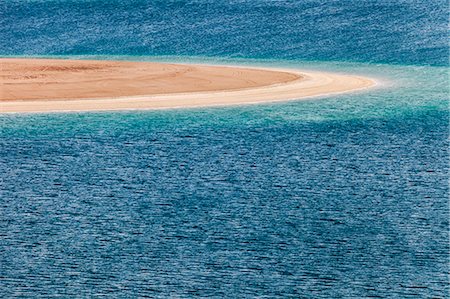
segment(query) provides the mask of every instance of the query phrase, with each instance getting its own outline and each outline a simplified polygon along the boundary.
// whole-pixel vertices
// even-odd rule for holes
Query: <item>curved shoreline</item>
[[[171,64],[134,62],[31,59],[0,59],[2,66],[2,89],[0,100],[0,113],[93,111],[163,109],[251,104],[277,101],[298,100],[318,96],[348,92],[368,88],[376,84],[372,79],[363,77],[330,73],[271,68],[259,68],[243,66],[218,66],[194,64]]]

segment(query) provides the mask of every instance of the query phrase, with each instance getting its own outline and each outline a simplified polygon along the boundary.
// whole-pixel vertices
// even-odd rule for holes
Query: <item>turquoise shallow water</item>
[[[0,47],[2,56],[55,56],[61,57],[217,63],[316,69],[364,75],[378,79],[378,86],[372,90],[306,100],[234,107],[112,112],[0,115],[0,297],[194,297],[407,298],[448,297],[449,211],[448,197],[449,125],[447,48],[444,27],[447,8],[439,0],[428,6],[414,1],[371,1],[363,2],[323,1],[235,1],[135,2],[127,6],[114,1],[9,1],[2,3],[6,17],[0,19],[10,30],[0,32],[3,42]],[[182,38],[177,42],[166,40],[169,33]],[[250,41],[250,28],[259,30]],[[289,27],[289,35],[279,35]]]

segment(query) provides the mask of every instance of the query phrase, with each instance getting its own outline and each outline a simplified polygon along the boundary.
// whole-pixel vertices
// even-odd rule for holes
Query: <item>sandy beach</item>
[[[244,67],[142,62],[102,61],[46,59],[25,59],[5,58],[0,60],[1,66],[0,113],[29,112],[88,111],[114,110],[157,109],[244,104],[307,98],[315,96],[346,92],[367,88],[376,84],[373,80],[364,77],[321,72],[303,71],[299,70]]]

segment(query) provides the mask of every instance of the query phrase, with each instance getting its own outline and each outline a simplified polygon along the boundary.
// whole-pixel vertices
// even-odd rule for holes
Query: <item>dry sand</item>
[[[21,112],[93,111],[102,110],[155,109],[256,103],[303,98],[350,91],[367,88],[375,84],[373,80],[363,77],[320,72],[301,71],[282,69],[176,64],[141,62],[72,60],[44,59],[13,59],[5,58],[0,60],[1,67],[0,80],[0,113]]]

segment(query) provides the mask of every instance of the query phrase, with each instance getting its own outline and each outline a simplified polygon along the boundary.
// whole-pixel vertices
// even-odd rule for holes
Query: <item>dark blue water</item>
[[[114,1],[3,1],[0,5],[0,56],[28,55],[224,63],[290,67],[355,73],[377,78],[380,86],[370,91],[303,101],[221,108],[128,112],[0,115],[0,297],[111,297],[115,298],[158,297],[272,298],[277,297],[324,298],[449,298],[449,97],[447,28],[447,1],[379,1],[130,1],[124,4]]]
[[[448,0],[395,0],[305,0],[301,1],[235,0],[215,1],[211,0],[161,1],[146,1],[142,0],[118,1],[51,0],[47,1],[5,0],[0,3],[0,55],[113,55],[157,55],[196,56],[324,60],[338,60],[405,64],[448,65]]]
[[[1,159],[2,170],[1,291],[4,296],[66,295],[175,296],[257,296],[354,297],[444,297],[448,288],[448,171],[447,112],[433,111],[392,119],[333,121],[253,121],[254,111],[225,110],[221,111],[195,111],[166,114],[157,112],[149,113],[80,114],[50,116],[10,117],[2,120]]]

